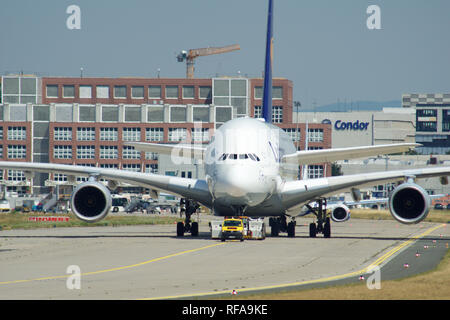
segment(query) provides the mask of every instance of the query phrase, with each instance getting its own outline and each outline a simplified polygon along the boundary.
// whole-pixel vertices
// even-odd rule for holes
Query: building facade
[[[423,94],[414,93],[410,94],[403,94],[402,99],[402,107],[416,110],[416,142],[422,144],[422,147],[417,148],[418,152],[422,154],[445,154],[450,152],[450,93],[445,93]]]
[[[170,158],[147,152],[139,152],[123,144],[132,141],[163,143],[208,143],[215,130],[225,122],[237,117],[259,117],[261,113],[263,79],[237,78],[188,79],[136,78],[83,78],[16,76],[3,76],[2,81],[2,103],[0,107],[0,160],[26,161],[94,166],[134,171],[156,173],[183,177],[204,178],[204,173],[196,163],[182,166],[172,163]],[[298,149],[302,149],[305,144],[305,124],[292,123],[292,82],[286,79],[273,79],[273,123],[285,130],[292,138]],[[31,175],[18,171],[8,170],[1,175],[3,184],[20,192],[42,193],[57,185],[70,187],[85,179],[56,174],[37,174]],[[331,126],[327,124],[309,125],[310,148],[331,148]],[[330,164],[318,164],[310,167],[308,174],[311,178],[331,175]],[[35,91],[21,89],[22,84],[31,87],[34,82]],[[31,92],[28,97],[24,92]]]
[[[416,134],[415,127],[416,111],[412,109],[392,108],[385,108],[381,111],[335,112],[295,112],[293,118],[294,122],[308,123],[309,126],[318,123],[326,123],[331,125],[332,135],[332,147],[337,148],[375,145],[399,143],[414,143]]]

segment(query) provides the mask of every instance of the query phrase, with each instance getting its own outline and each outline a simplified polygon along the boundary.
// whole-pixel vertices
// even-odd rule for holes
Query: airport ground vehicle
[[[0,202],[0,212],[10,212],[11,210],[11,208],[8,200],[6,199],[1,199]]]
[[[227,239],[232,239],[232,238],[241,240],[242,242],[244,239],[244,226],[243,219],[239,218],[225,218],[222,225],[222,229],[221,240],[224,241]]]
[[[232,218],[226,218],[222,221],[218,220],[210,222],[211,238],[214,239],[222,239],[222,229],[224,224],[226,220],[233,219],[238,219],[242,221],[243,229],[242,231],[243,235],[243,239],[252,239],[261,240],[265,239],[266,235],[266,230],[265,223],[263,218],[236,217]]]

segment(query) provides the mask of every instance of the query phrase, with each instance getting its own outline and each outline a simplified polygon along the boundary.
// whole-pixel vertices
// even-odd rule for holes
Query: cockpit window
[[[236,159],[243,160],[250,159],[254,161],[260,161],[259,157],[257,155],[253,154],[227,154],[223,153],[219,158],[218,161],[223,161],[227,159],[230,160],[238,160]]]

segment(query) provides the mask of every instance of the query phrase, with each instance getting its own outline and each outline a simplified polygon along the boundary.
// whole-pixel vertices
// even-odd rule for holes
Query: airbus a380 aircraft
[[[325,197],[349,190],[357,197],[359,188],[397,181],[397,186],[389,196],[389,209],[394,218],[403,223],[418,223],[426,217],[430,208],[430,199],[425,190],[415,183],[415,179],[434,177],[440,177],[443,184],[449,183],[450,167],[443,167],[382,172],[312,179],[296,180],[298,166],[346,159],[366,157],[381,154],[404,152],[418,145],[414,144],[399,144],[320,150],[297,151],[291,139],[283,130],[271,124],[272,98],[273,1],[269,0],[263,104],[263,119],[239,118],[228,121],[217,130],[206,148],[188,145],[171,145],[144,143],[126,143],[141,151],[148,151],[197,159],[204,163],[206,179],[193,179],[121,170],[46,163],[0,162],[0,169],[24,170],[27,177],[33,172],[61,173],[70,176],[89,176],[88,181],[77,186],[72,195],[71,207],[76,216],[84,221],[93,222],[103,219],[109,212],[111,205],[111,196],[109,188],[114,188],[119,181],[150,188],[154,194],[160,191],[171,193],[187,199],[186,222],[177,224],[177,235],[182,236],[186,231],[198,236],[198,224],[189,220],[198,203],[212,209],[215,215],[224,216],[242,215],[262,217],[271,216],[272,235],[277,236],[279,231],[287,231],[289,236],[295,236],[295,222],[286,219],[301,214],[301,208],[306,205],[317,216],[317,223],[310,224],[310,236],[314,237],[318,231],[329,237],[331,232],[330,221],[322,202]],[[309,206],[313,202],[318,202],[318,207]],[[100,179],[109,181],[106,187]]]

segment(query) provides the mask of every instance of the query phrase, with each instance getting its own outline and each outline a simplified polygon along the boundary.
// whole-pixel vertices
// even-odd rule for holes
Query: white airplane
[[[327,238],[331,233],[330,220],[323,205],[323,198],[350,190],[357,194],[358,188],[393,182],[399,183],[389,197],[389,209],[394,218],[403,223],[418,223],[427,216],[431,203],[430,198],[424,189],[415,183],[415,179],[441,177],[441,183],[446,184],[450,173],[450,167],[440,167],[382,172],[311,179],[296,180],[298,166],[408,151],[418,145],[409,143],[320,150],[297,151],[291,139],[283,130],[271,124],[272,98],[273,1],[269,0],[263,104],[262,108],[264,119],[239,118],[228,121],[216,130],[208,146],[174,145],[143,143],[126,143],[139,150],[173,155],[188,159],[195,159],[204,163],[206,179],[194,179],[112,169],[48,163],[0,162],[0,169],[23,170],[28,178],[33,172],[59,173],[71,176],[89,176],[88,181],[78,185],[73,192],[71,199],[71,209],[79,219],[89,222],[99,221],[107,215],[111,206],[111,195],[108,188],[115,188],[118,181],[151,189],[153,194],[167,192],[186,199],[186,222],[177,224],[177,235],[182,237],[186,231],[198,236],[198,224],[189,220],[199,204],[206,206],[219,216],[243,216],[271,217],[272,235],[277,236],[280,230],[287,231],[289,237],[295,236],[295,222],[285,220],[299,215],[303,206],[317,201],[317,208],[310,207],[317,218],[317,223],[310,223],[310,236],[314,237],[319,231]],[[101,182],[100,178],[108,181],[107,187]]]

